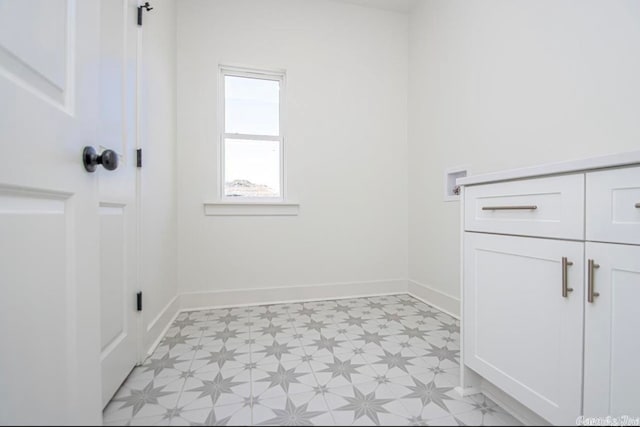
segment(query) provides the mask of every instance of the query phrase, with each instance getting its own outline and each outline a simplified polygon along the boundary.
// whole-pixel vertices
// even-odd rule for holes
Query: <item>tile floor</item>
[[[407,295],[399,295],[346,300],[236,308],[184,313],[179,316],[152,357],[135,369],[104,412],[105,425],[520,425],[515,419],[482,394],[461,399],[454,390],[459,376],[459,324],[455,319]]]

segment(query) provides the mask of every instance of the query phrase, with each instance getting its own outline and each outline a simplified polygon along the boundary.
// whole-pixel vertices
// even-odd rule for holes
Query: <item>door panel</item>
[[[640,330],[638,326],[637,314],[640,303],[640,247],[623,245],[592,243],[587,243],[586,252],[587,259],[593,260],[600,267],[594,270],[594,291],[600,294],[592,303],[586,302],[585,357],[585,400],[584,404],[585,416],[640,416],[640,394],[636,391],[640,380],[640,369],[637,363],[640,352]]]
[[[0,142],[0,279],[2,294],[0,301],[0,333],[3,339],[0,355],[0,424],[97,424],[101,423],[99,360],[99,285],[97,272],[99,267],[96,178],[85,172],[81,160],[82,146],[96,141],[98,82],[99,4],[94,0],[73,1],[51,0],[0,0]]]
[[[61,338],[59,330],[68,331],[73,327],[72,310],[69,303],[74,296],[73,290],[68,288],[67,255],[70,249],[67,223],[69,212],[66,205],[67,196],[23,191],[9,191],[5,189],[0,191],[0,234],[4,242],[13,242],[0,245],[0,275],[3,285],[11,289],[3,289],[4,299],[12,304],[4,304],[0,313],[0,325],[9,334],[4,336],[0,360],[2,371],[0,399],[0,421],[21,419],[23,415],[19,401],[39,389],[43,378],[52,378],[58,381],[57,386],[64,390],[70,386],[68,379],[61,375],[52,374],[51,367],[60,367],[62,372],[67,372],[66,361],[72,348],[68,345],[60,346],[57,340]],[[48,415],[57,420],[64,419],[68,396],[63,393],[56,393],[47,404]],[[41,363],[41,356],[47,353],[47,349],[57,349],[47,355],[47,363]],[[45,421],[36,416],[29,419],[39,422]],[[49,313],[46,317],[35,315],[38,313]],[[30,310],[24,311],[28,303]],[[7,390],[4,385],[12,386]],[[59,309],[51,310],[52,306]]]
[[[71,64],[73,56],[69,50],[70,42],[74,42],[73,33],[75,7],[72,0],[33,0],[17,1],[5,0],[0,2],[0,63],[6,76],[44,97],[45,97],[64,107],[67,100],[66,94],[69,84],[67,71]]]
[[[101,0],[101,44],[99,145],[102,150],[110,149],[119,154],[119,167],[113,173],[100,168],[97,172],[99,184],[100,255],[101,323],[101,352],[103,394],[102,403],[106,405],[133,368],[137,360],[138,327],[135,300],[137,290],[136,251],[137,238],[136,221],[136,178],[135,151],[137,143],[136,106],[136,81],[138,36],[136,21],[137,2],[133,0]]]
[[[464,282],[465,364],[554,424],[572,423],[581,414],[582,361],[583,267],[584,247],[583,243],[517,237],[466,233]],[[566,257],[574,264],[567,269],[569,287],[574,289],[566,298],[562,296],[562,257]]]
[[[101,256],[101,307],[101,347],[103,352],[111,345],[117,342],[120,337],[125,334],[128,326],[124,308],[127,291],[125,285],[126,244],[125,216],[123,206],[101,206],[100,210]]]

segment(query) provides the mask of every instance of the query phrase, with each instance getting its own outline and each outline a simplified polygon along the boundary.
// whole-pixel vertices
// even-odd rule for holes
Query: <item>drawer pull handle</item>
[[[573,262],[568,261],[568,257],[563,257],[562,260],[562,295],[564,298],[568,298],[570,292],[574,292],[574,289],[568,287],[568,267],[573,266]]]
[[[482,210],[485,211],[495,211],[516,210],[537,210],[539,206],[533,205],[529,205],[531,206],[503,206],[487,207],[483,207]]]
[[[601,295],[595,291],[595,270],[600,268],[600,265],[596,264],[594,260],[588,260],[588,303],[594,303],[596,297],[598,297]]]

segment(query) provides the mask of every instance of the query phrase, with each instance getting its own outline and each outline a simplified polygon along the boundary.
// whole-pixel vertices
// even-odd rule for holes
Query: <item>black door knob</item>
[[[95,172],[97,165],[102,165],[106,169],[110,171],[117,169],[118,165],[118,154],[112,150],[106,150],[98,155],[95,149],[90,146],[86,146],[83,151],[83,162],[85,169],[89,172]]]

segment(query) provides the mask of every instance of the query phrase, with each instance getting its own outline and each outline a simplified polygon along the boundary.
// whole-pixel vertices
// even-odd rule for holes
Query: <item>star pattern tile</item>
[[[282,365],[278,365],[277,371],[273,372],[268,372],[268,377],[260,381],[265,382],[269,382],[269,388],[281,387],[284,392],[288,393],[291,383],[299,383],[298,378],[305,374],[296,373],[294,368],[286,370]]]
[[[314,426],[312,419],[325,413],[321,411],[308,411],[308,404],[304,404],[300,406],[296,406],[290,399],[287,399],[285,410],[273,409],[275,417],[257,424],[258,425],[268,425],[291,426]]]
[[[233,378],[224,378],[219,372],[213,381],[202,380],[202,386],[188,390],[189,391],[200,392],[199,398],[207,396],[211,398],[212,404],[217,402],[221,395],[233,393],[233,388],[241,384],[241,383],[233,381]]]
[[[354,422],[363,417],[367,417],[377,425],[380,425],[380,421],[378,415],[380,413],[388,413],[388,410],[384,408],[385,404],[391,403],[394,399],[377,399],[374,391],[366,395],[354,387],[353,392],[354,390],[355,397],[344,397],[349,403],[337,409],[339,411],[354,411]]]
[[[459,321],[408,295],[392,295],[367,298],[197,311],[180,314],[154,353],[140,368],[136,368],[104,411],[104,424],[111,425],[156,424],[173,425],[327,425],[362,424],[389,425],[433,425],[446,424],[521,425],[511,415],[481,394],[463,398],[454,393],[459,371],[460,337]]]
[[[339,377],[343,377],[350,382],[352,382],[352,374],[358,373],[357,369],[364,365],[354,364],[349,360],[341,360],[334,356],[332,363],[327,363],[327,368],[318,372],[324,372],[331,373],[333,378]]]
[[[129,396],[122,397],[114,399],[114,402],[121,402],[120,410],[129,407],[133,407],[133,416],[135,417],[146,404],[158,404],[158,399],[164,396],[170,395],[172,393],[163,391],[164,387],[154,387],[154,382],[152,381],[140,390],[132,389]]]

